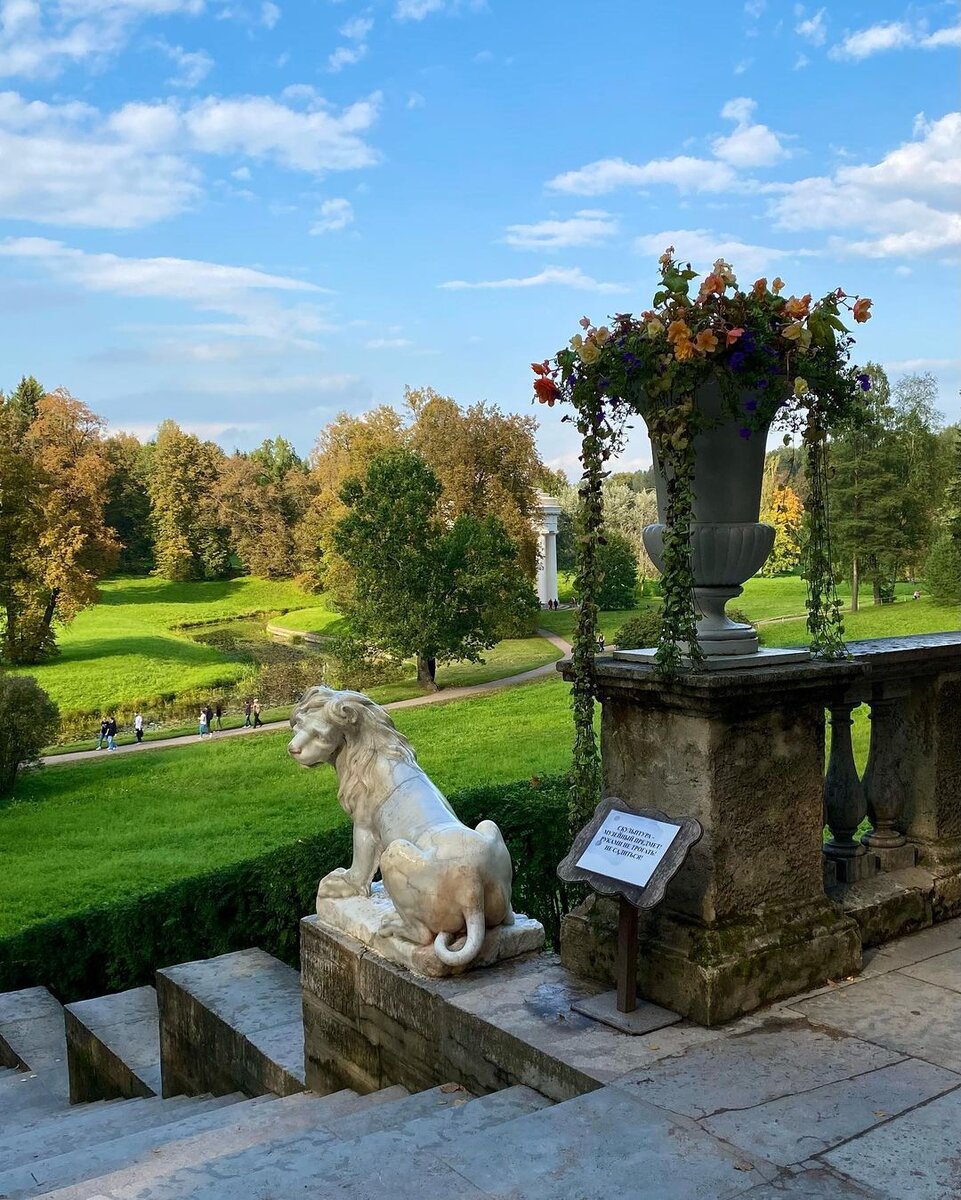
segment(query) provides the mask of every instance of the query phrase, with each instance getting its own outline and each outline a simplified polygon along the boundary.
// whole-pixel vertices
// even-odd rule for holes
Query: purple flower
[[[762,378],[757,381],[757,387],[762,390],[767,388],[769,384],[768,378]]]
[[[741,427],[739,430],[739,436],[747,441],[752,436],[752,432],[750,428],[746,427]]]
[[[753,399],[745,400],[744,408],[749,412],[755,412],[757,409],[757,401]]]
[[[745,352],[741,350],[736,350],[731,356],[729,362],[732,370],[737,371],[741,369],[747,356]]]
[[[860,386],[862,391],[866,392],[871,390],[871,377],[866,373],[862,373],[857,376],[857,380]]]

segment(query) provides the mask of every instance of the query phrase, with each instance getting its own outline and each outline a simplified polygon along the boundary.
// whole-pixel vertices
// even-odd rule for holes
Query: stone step
[[[41,1077],[31,1072],[14,1072],[0,1083],[0,1128],[5,1136],[8,1131],[51,1116],[68,1111],[69,1107],[66,1094],[60,1095],[50,1089]]]
[[[0,1195],[8,1200],[31,1196],[87,1180],[152,1157],[158,1148],[210,1130],[217,1131],[264,1120],[263,1106],[280,1102],[272,1094],[251,1099],[237,1094],[213,1098],[182,1097],[169,1100],[155,1098],[148,1102],[114,1101],[100,1120],[67,1125],[54,1140],[41,1131],[3,1147],[4,1169],[0,1169]],[[73,1110],[79,1118],[84,1110]]]
[[[211,1157],[199,1154],[191,1164],[160,1152],[148,1163],[149,1177],[137,1169],[92,1180],[83,1188],[48,1193],[51,1200],[169,1200],[233,1200],[240,1196],[272,1197],[341,1194],[339,1188],[359,1178],[377,1176],[384,1180],[376,1194],[390,1194],[389,1178],[398,1160],[421,1148],[441,1146],[544,1107],[551,1103],[530,1089],[518,1087],[476,1099],[459,1086],[447,1085],[387,1103],[329,1117],[321,1110],[300,1109],[305,1120],[299,1129],[275,1130],[270,1138]]]
[[[64,1011],[70,1103],[88,1102],[101,1099],[147,1097],[159,1094],[161,1089],[160,1044],[157,998],[154,987],[147,986],[66,1005]]]
[[[163,1095],[221,1093],[239,1090],[253,1096],[267,1092],[285,1096],[304,1089],[303,1023],[299,972],[259,949],[251,949],[158,970],[156,978],[159,1013]]]
[[[44,1076],[48,1087],[58,1094],[67,1095],[67,1070],[63,1007],[44,986],[0,994],[0,1064],[7,1066],[21,1066]]]
[[[0,1171],[19,1164],[39,1146],[48,1154],[50,1146],[67,1151],[73,1146],[122,1135],[127,1132],[178,1119],[186,1112],[202,1111],[202,1107],[221,1107],[224,1102],[233,1102],[233,1098],[213,1098],[177,1097],[162,1105],[159,1099],[128,1101],[103,1101],[80,1106],[69,1106],[65,1101],[55,1110],[35,1112],[5,1127],[0,1145]],[[190,1106],[199,1104],[200,1110]]]

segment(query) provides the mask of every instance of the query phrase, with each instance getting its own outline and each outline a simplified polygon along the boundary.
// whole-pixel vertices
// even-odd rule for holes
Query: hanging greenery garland
[[[869,320],[871,300],[835,290],[813,303],[811,295],[783,297],[784,281],[758,279],[747,293],[739,288],[731,265],[719,258],[692,298],[690,291],[697,272],[676,260],[672,246],[659,258],[661,282],[648,311],[615,315],[608,326],[596,327],[584,316],[581,330],[553,359],[533,364],[535,399],[553,408],[559,400],[569,405],[581,439],[580,514],[576,590],[581,600],[572,658],[575,734],[571,808],[572,824],[579,824],[593,809],[600,790],[599,758],[594,728],[595,695],[594,658],[597,644],[598,548],[603,540],[603,481],[610,458],[621,450],[629,420],[643,417],[666,488],[663,542],[662,627],[655,667],[664,674],[697,668],[703,660],[697,638],[691,544],[696,434],[714,424],[697,403],[699,389],[711,381],[719,385],[725,419],[738,419],[742,438],[765,433],[773,421],[790,431],[803,431],[810,486],[806,507],[810,515],[805,564],[809,634],[813,653],[832,658],[844,654],[843,629],[831,564],[827,517],[826,450],[828,433],[859,417],[861,392],[870,389],[870,377],[850,364],[852,338],[839,313],[847,309],[858,323]]]

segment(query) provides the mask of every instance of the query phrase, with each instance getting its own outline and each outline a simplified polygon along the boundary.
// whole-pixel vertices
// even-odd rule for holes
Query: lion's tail
[[[483,894],[479,895],[479,903],[466,914],[467,937],[464,946],[456,951],[450,950],[448,939],[453,940],[454,935],[443,932],[438,933],[434,940],[434,950],[440,961],[449,966],[463,966],[471,963],[480,951],[486,935],[486,922],[483,904]]]

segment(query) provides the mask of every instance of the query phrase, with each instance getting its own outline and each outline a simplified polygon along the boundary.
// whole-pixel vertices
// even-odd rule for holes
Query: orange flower
[[[787,300],[784,307],[785,314],[793,318],[803,318],[808,316],[811,299],[811,294],[807,294],[801,298],[792,297]]]
[[[553,408],[555,402],[560,396],[560,392],[553,380],[541,374],[534,382],[534,388],[538,401],[547,405]]]
[[[691,331],[686,322],[682,319],[677,319],[668,326],[667,336],[669,341],[673,343],[690,339]]]
[[[853,315],[856,322],[863,323],[870,319],[871,314],[868,312],[873,302],[868,298],[859,298],[855,303],[853,309]]]
[[[796,321],[782,329],[782,336],[789,340],[800,340],[803,330],[801,323]]]
[[[666,265],[670,264],[675,249],[673,246],[669,246],[664,253],[660,256],[659,261],[662,265]]]
[[[696,348],[698,352],[705,353],[710,353],[716,350],[719,344],[716,336],[712,330],[709,329],[698,332],[696,339]]]
[[[735,328],[729,329],[726,334],[726,344],[728,347],[732,345],[745,333],[743,328]]]
[[[785,285],[783,280],[779,277],[776,277],[771,286],[772,289],[775,294],[779,294]]]
[[[542,363],[532,363],[531,368],[534,373],[540,376],[544,376],[549,374],[549,363],[547,359]]]
[[[674,349],[675,357],[679,362],[693,357],[695,352],[694,343],[689,339],[680,339],[675,342]]]
[[[762,277],[755,281],[752,291],[754,296],[762,296],[767,290],[767,281],[766,277]]]
[[[704,297],[713,294],[722,295],[725,289],[726,284],[722,275],[716,272],[712,271],[703,281],[699,291],[700,296]]]

